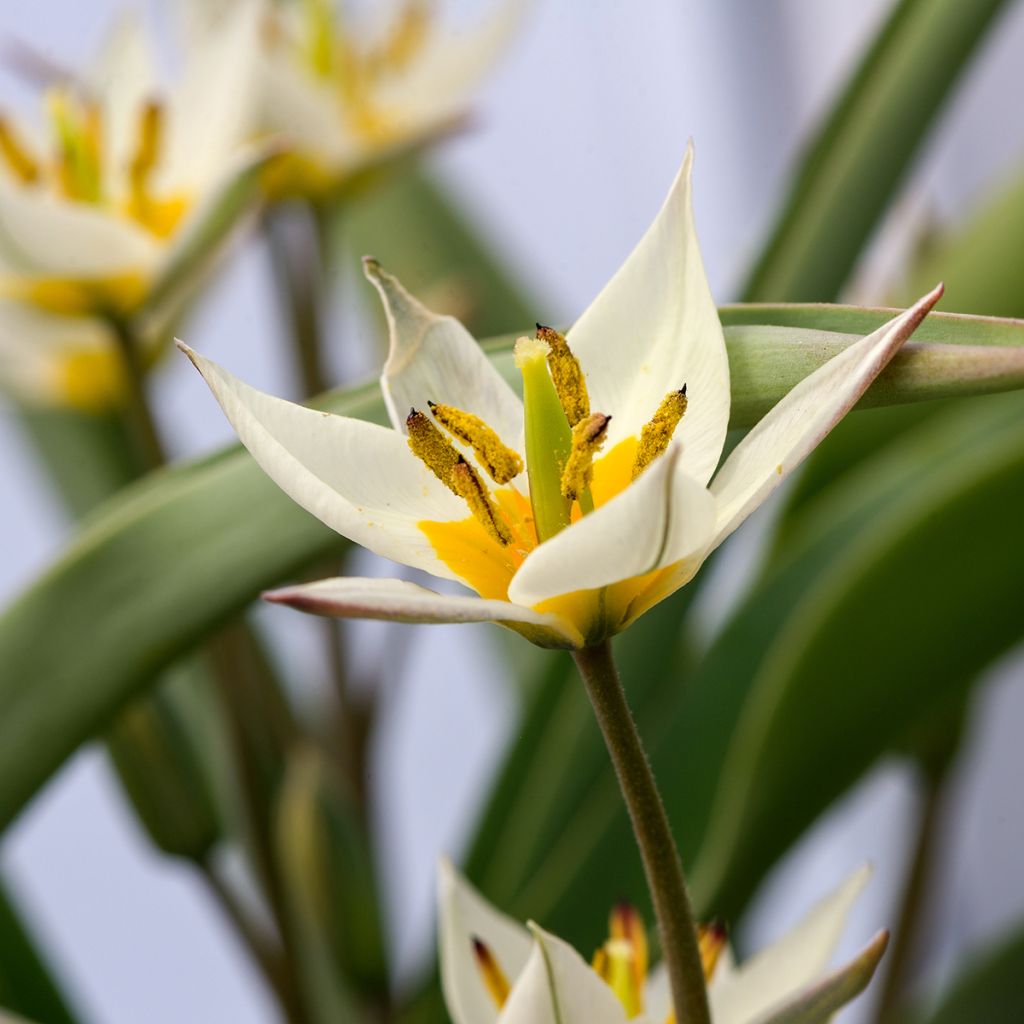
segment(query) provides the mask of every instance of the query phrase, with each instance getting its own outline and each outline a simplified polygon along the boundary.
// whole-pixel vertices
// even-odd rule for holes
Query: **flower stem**
[[[574,652],[574,657],[615,769],[641,855],[659,929],[663,956],[668,972],[677,1018],[690,1024],[710,1024],[710,1014],[694,919],[678,852],[658,789],[613,659],[610,642],[606,641]]]
[[[119,316],[111,316],[108,322],[116,343],[126,384],[127,413],[145,468],[150,471],[166,464],[166,451],[153,416],[147,393],[147,383],[141,355],[139,339],[129,322]]]

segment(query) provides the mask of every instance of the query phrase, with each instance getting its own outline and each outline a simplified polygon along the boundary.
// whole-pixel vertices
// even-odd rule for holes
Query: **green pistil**
[[[516,362],[523,378],[526,458],[532,508],[539,540],[544,542],[570,524],[571,503],[563,497],[561,490],[561,476],[571,449],[571,430],[549,372],[547,362],[548,344],[534,339],[522,338],[517,342],[515,352]]]

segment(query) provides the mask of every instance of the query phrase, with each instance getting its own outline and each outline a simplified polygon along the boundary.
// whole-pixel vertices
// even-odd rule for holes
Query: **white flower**
[[[78,79],[55,83],[46,94],[43,124],[20,124],[0,117],[0,386],[32,401],[95,407],[116,400],[121,378],[108,324],[111,317],[130,319],[147,346],[146,361],[199,280],[248,195],[257,195],[257,173],[264,155],[251,148],[239,150],[245,118],[248,47],[240,45],[237,31],[192,59],[177,91],[162,90],[144,36],[134,20],[125,20],[113,34],[93,68]]]
[[[941,295],[941,287],[873,334],[853,344],[798,385],[742,440],[717,471],[729,422],[730,384],[724,338],[705,275],[691,218],[690,151],[659,215],[636,249],[566,336],[541,328],[539,340],[520,340],[516,355],[524,376],[525,405],[459,322],[426,310],[371,259],[366,271],[384,298],[392,344],[381,382],[393,429],[311,410],[256,392],[187,348],[242,440],[266,472],[300,505],[350,539],[387,558],[466,585],[480,596],[444,596],[408,582],[357,578],[328,580],[271,594],[269,598],[320,614],[430,622],[497,620],[545,646],[581,647],[617,632],[691,579],[709,553],[763,502],[850,409]]]
[[[453,1024],[624,1024],[628,1019],[643,1024],[666,1024],[673,1019],[667,978],[660,966],[648,975],[645,935],[635,913],[612,912],[611,938],[595,953],[594,966],[588,965],[572,947],[533,924],[526,928],[496,911],[445,861],[439,870],[439,939],[442,985]],[[827,968],[848,915],[870,872],[862,867],[811,910],[785,937],[736,967],[720,929],[701,936],[712,1024],[822,1024],[867,986],[884,951],[888,935],[882,931],[854,959],[831,973]]]
[[[282,162],[276,186],[279,193],[328,196],[350,183],[356,174],[419,146],[448,129],[465,113],[470,95],[492,69],[530,6],[522,0],[493,0],[485,18],[470,26],[445,25],[430,0],[400,0],[374,6],[377,25],[355,24],[345,6],[330,0],[303,0],[285,5],[266,0],[193,0],[190,22],[193,38],[201,40],[212,28],[215,32],[256,10],[263,21],[255,54],[257,92],[252,110],[254,131],[285,138],[293,158]]]

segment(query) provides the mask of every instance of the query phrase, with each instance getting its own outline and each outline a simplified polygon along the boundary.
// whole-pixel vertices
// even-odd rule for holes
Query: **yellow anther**
[[[432,4],[425,0],[407,0],[394,22],[387,39],[380,53],[380,65],[387,70],[402,71],[422,51],[432,16]]]
[[[572,430],[572,441],[571,450],[561,475],[561,494],[570,502],[578,500],[589,487],[593,477],[593,459],[604,442],[611,417],[601,413],[594,413],[576,424]]]
[[[0,117],[0,155],[16,178],[24,184],[30,184],[36,182],[39,178],[41,173],[39,165],[11,125],[5,118]]]
[[[550,373],[568,422],[572,428],[590,414],[589,398],[584,375],[578,361],[571,351],[564,336],[555,329],[537,324],[537,338],[548,344],[549,349],[547,357]]]
[[[503,1007],[509,995],[511,987],[508,980],[489,947],[480,938],[474,937],[472,941],[474,957],[481,975],[485,988],[499,1010]]]
[[[612,990],[623,1006],[629,1020],[643,1013],[643,988],[642,981],[638,981],[633,947],[627,940],[609,939],[603,947],[602,967],[601,976]]]
[[[710,981],[727,942],[727,934],[724,926],[716,922],[709,925],[703,925],[698,928],[698,943],[705,980]]]
[[[507,483],[523,471],[523,461],[519,454],[506,446],[494,430],[475,415],[451,406],[428,402],[434,418],[451,434],[459,440],[472,447],[479,462],[494,481],[499,484]]]
[[[305,0],[303,6],[305,18],[306,40],[306,54],[309,65],[318,76],[329,77],[335,65],[335,32],[334,11],[331,0]]]
[[[406,420],[409,448],[435,475],[444,484],[456,493],[452,480],[452,473],[461,458],[460,454],[450,442],[424,413],[414,409],[409,414]]]
[[[638,478],[651,463],[666,451],[673,437],[675,431],[687,408],[686,384],[680,390],[671,392],[662,400],[652,420],[643,427],[632,472],[632,479]]]
[[[139,203],[148,201],[148,185],[151,174],[159,159],[163,130],[163,113],[161,105],[155,101],[149,101],[143,107],[138,122],[138,139],[134,155],[129,166],[129,176],[133,196]]]
[[[502,546],[508,546],[513,542],[514,538],[497,505],[473,468],[461,456],[451,473],[451,486],[455,493],[464,499],[474,516],[490,536]]]

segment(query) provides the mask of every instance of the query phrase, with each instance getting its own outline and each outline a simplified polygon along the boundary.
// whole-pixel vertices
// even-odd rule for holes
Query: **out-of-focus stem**
[[[127,413],[140,455],[146,468],[150,470],[161,467],[167,462],[166,451],[154,418],[148,396],[147,383],[139,339],[127,320],[112,315],[108,322],[118,349],[126,388]]]
[[[615,769],[641,855],[659,929],[663,956],[668,972],[677,1020],[690,1024],[710,1024],[710,1015],[696,928],[680,858],[656,783],[612,656],[610,642],[606,641],[573,653]]]

